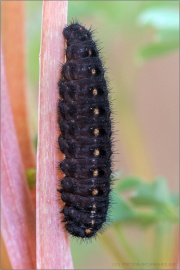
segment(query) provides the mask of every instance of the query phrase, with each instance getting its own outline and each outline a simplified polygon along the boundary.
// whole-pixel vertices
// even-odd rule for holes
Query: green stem
[[[103,244],[110,252],[113,256],[115,260],[115,261],[118,265],[119,267],[119,263],[120,264],[122,268],[119,269],[129,269],[127,268],[129,267],[125,266],[125,262],[127,262],[127,261],[119,251],[116,246],[115,247],[113,240],[112,242],[112,237],[111,237],[106,233],[107,234],[103,234],[105,235],[100,239]]]
[[[169,224],[164,224],[160,223],[162,224],[157,224],[155,230],[155,237],[154,246],[153,251],[154,249],[153,260],[156,264],[157,262],[156,269],[161,269],[161,268],[160,264],[165,262],[165,257],[168,261],[167,255],[169,255],[164,253],[167,252],[167,243],[165,235],[169,233]]]
[[[119,241],[122,245],[126,252],[126,254],[128,254],[130,258],[130,261],[136,263],[140,262],[140,259],[136,253],[134,249],[130,244],[129,241],[126,236],[124,232],[123,231],[122,226],[120,226],[119,224],[114,226],[116,231],[117,232]]]

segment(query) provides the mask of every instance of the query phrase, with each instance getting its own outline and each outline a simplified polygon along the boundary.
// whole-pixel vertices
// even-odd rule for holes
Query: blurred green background
[[[113,159],[114,163],[113,170],[114,190],[112,194],[112,204],[107,229],[90,243],[71,239],[72,251],[75,268],[82,269],[176,269],[177,263],[178,246],[177,242],[178,204],[179,197],[177,193],[179,173],[178,130],[178,81],[179,67],[178,63],[179,33],[179,18],[178,1],[69,1],[68,20],[76,19],[84,25],[96,29],[94,36],[102,50],[102,54],[105,64],[108,69],[108,78],[112,89],[110,93],[111,98],[115,132],[114,133],[115,142]],[[29,109],[31,118],[32,133],[36,141],[37,127],[38,73],[38,61],[40,44],[41,14],[42,2],[27,1],[27,58]]]

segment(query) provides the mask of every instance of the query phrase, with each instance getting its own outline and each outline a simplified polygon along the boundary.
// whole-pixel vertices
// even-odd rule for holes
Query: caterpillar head
[[[91,39],[91,32],[81,25],[77,23],[72,23],[63,30],[63,34],[67,41],[67,46],[70,46],[68,45],[73,44],[85,41]]]

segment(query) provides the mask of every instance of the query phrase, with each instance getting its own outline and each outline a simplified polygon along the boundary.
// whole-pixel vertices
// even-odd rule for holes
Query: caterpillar
[[[111,156],[112,152],[111,141],[111,120],[110,116],[111,112],[108,97],[108,89],[105,77],[105,71],[99,56],[99,51],[95,42],[92,37],[92,31],[87,29],[78,23],[72,23],[64,28],[63,33],[67,45],[66,50],[66,61],[61,70],[61,78],[58,83],[58,86],[60,98],[58,104],[58,123],[60,128],[61,134],[58,139],[60,151],[65,154],[65,158],[59,165],[61,170],[65,175],[61,182],[61,188],[57,190],[61,193],[61,198],[64,203],[64,207],[61,212],[63,215],[63,221],[66,229],[71,235],[82,238],[90,238],[95,235],[103,226],[105,222],[109,205],[111,162]]]

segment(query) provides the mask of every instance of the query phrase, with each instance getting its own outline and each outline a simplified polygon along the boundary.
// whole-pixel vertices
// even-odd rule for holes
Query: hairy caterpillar
[[[92,38],[92,31],[87,29],[78,23],[73,23],[63,29],[63,34],[67,42],[66,55],[66,63],[62,66],[61,79],[58,83],[60,98],[58,105],[58,122],[61,130],[61,134],[58,140],[60,150],[64,153],[65,158],[60,164],[60,169],[64,172],[65,176],[61,182],[61,189],[57,189],[61,194],[61,198],[65,205],[61,212],[64,216],[65,227],[69,233],[75,236],[83,238],[89,238],[95,235],[101,228],[106,219],[109,203],[111,164],[111,127],[110,110],[107,84],[104,75],[104,70],[95,41]]]

